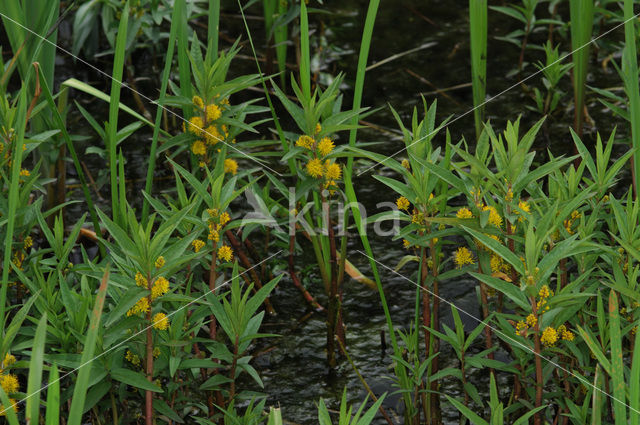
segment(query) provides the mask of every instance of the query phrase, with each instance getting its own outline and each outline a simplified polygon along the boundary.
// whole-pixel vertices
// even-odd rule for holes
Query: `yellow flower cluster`
[[[131,363],[135,366],[139,366],[140,364],[140,357],[129,350],[127,350],[125,355],[125,359]]]
[[[553,327],[549,326],[543,330],[543,331],[542,335],[540,339],[540,342],[547,347],[551,347],[552,346],[557,342],[558,338],[558,332]]]
[[[489,217],[488,222],[496,227],[501,227],[502,223],[502,218],[495,207],[491,206],[484,206],[482,211],[489,211]]]
[[[573,224],[581,217],[581,214],[576,210],[574,210],[571,214],[569,219],[564,220],[563,224],[566,230],[570,235],[574,235],[574,231],[572,228]]]
[[[8,396],[15,393],[19,391],[19,382],[17,376],[13,374],[7,372],[6,369],[13,365],[16,361],[16,357],[8,353],[6,353],[1,365],[0,370],[0,385],[4,391]],[[10,405],[12,405],[16,412],[18,411],[18,407],[15,399],[11,398],[9,399]],[[0,410],[4,411],[5,407],[2,405],[0,405]],[[5,416],[5,413],[3,411],[0,416]]]
[[[473,218],[473,214],[468,208],[464,207],[461,207],[456,213],[456,217],[460,219],[468,219]]]
[[[228,158],[224,160],[224,172],[227,173],[231,173],[232,175],[236,175],[237,173],[238,168],[238,164],[234,159],[230,159]]]
[[[152,323],[153,321],[153,327],[158,330],[167,330],[170,324],[168,319],[164,313],[158,313],[153,316]]]
[[[504,260],[499,256],[495,254],[492,254],[490,259],[490,263],[491,271],[494,273],[505,273],[509,271],[510,267],[508,263],[504,262]]]
[[[23,270],[23,263],[25,258],[25,254],[20,250],[19,250],[15,252],[13,257],[12,262],[19,270]]]
[[[525,212],[527,214],[531,212],[531,207],[528,202],[521,199],[518,203],[518,208]],[[520,211],[518,210],[513,211],[519,216],[518,219],[519,222],[522,222],[527,218],[521,215],[520,216]]]
[[[142,313],[144,313],[148,312],[150,308],[148,299],[145,295],[144,297],[140,298],[136,304],[130,309],[126,312],[127,317],[128,317]]]
[[[0,404],[0,417],[6,416],[6,411],[13,409],[16,414],[19,411],[17,402],[14,398],[9,398],[9,406],[6,407],[2,404]]]
[[[227,212],[219,213],[218,209],[206,209],[209,216],[208,223],[209,232],[208,239],[214,241],[216,244],[220,239],[220,235],[219,233],[222,229],[230,220],[230,216]]]
[[[319,134],[322,128],[318,122],[315,129],[315,134],[312,136],[302,134],[295,142],[297,146],[309,151],[309,158],[305,166],[305,173],[315,179],[325,179],[323,186],[324,189],[329,189],[330,194],[334,193],[337,186],[336,180],[341,179],[342,171],[340,165],[330,160],[325,158],[333,152],[335,145],[333,141],[328,137],[319,138]]]
[[[226,245],[224,245],[219,248],[217,253],[219,258],[224,261],[228,262],[232,261],[233,257],[233,253],[232,248]]]
[[[17,392],[19,388],[19,382],[17,376],[13,374],[4,374],[0,376],[0,385],[6,394],[11,394]]]
[[[184,130],[194,135],[200,139],[192,143],[191,148],[192,153],[200,158],[199,166],[203,166],[208,162],[207,153],[207,146],[214,146],[219,142],[229,138],[229,132],[227,126],[223,124],[221,126],[215,123],[222,117],[223,111],[223,107],[229,105],[228,99],[224,99],[218,104],[213,103],[206,105],[204,100],[199,96],[195,96],[191,99],[193,104],[199,112],[188,121],[188,125]]]
[[[562,340],[573,341],[575,337],[573,333],[574,332],[569,331],[564,324],[559,326],[557,331],[561,336]]]
[[[195,239],[197,240],[192,241],[191,245],[196,253],[198,252],[204,247],[205,243],[205,242],[199,239]]]
[[[165,264],[165,260],[163,256],[159,256],[156,260],[155,263],[155,267],[158,268],[162,268]]]
[[[31,237],[32,236],[28,236],[24,239],[23,243],[23,247],[26,251],[27,250],[33,246],[33,241]]]
[[[454,261],[457,267],[461,269],[464,265],[471,264],[469,265],[475,264],[471,251],[466,247],[459,247],[454,254]]]
[[[159,297],[165,294],[169,291],[169,282],[165,277],[159,276],[154,282],[151,291],[151,299],[154,300]]]
[[[553,296],[553,291],[549,289],[548,285],[543,285],[538,294],[539,298],[536,307],[537,311],[541,314],[549,310],[549,306],[547,304],[547,299],[551,296]]]
[[[408,210],[410,206],[410,202],[406,197],[402,196],[396,200],[396,204],[399,210]]]
[[[146,288],[148,284],[148,282],[146,278],[139,272],[137,272],[135,276],[135,281],[137,286],[144,287]]]
[[[403,159],[401,163],[402,167],[408,170],[412,169],[411,168],[410,163],[407,159]]]

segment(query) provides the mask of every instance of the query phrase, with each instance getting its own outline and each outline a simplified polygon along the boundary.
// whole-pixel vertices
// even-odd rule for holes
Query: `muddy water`
[[[366,119],[380,128],[365,128],[359,132],[360,140],[379,143],[372,149],[388,155],[404,147],[394,130],[398,129],[386,105],[393,105],[408,125],[413,107],[421,108],[421,92],[429,103],[437,98],[439,120],[467,113],[472,105],[470,78],[467,2],[458,0],[422,1],[381,1],[369,62],[373,64],[419,46],[429,46],[374,68],[367,74],[363,105],[385,108]],[[325,362],[326,329],[323,316],[310,313],[299,294],[286,279],[271,298],[278,315],[267,319],[265,331],[282,334],[278,340],[259,343],[256,348],[262,352],[255,361],[263,379],[270,404],[280,404],[285,420],[302,424],[316,423],[318,397],[326,398],[329,408],[336,408],[343,388],[347,387],[349,400],[356,403],[366,394],[349,363],[343,360],[335,371],[329,371]],[[345,283],[344,306],[349,352],[362,375],[377,394],[393,392],[390,350],[381,350],[381,331],[387,331],[378,293],[349,280]],[[368,2],[363,0],[328,0],[320,7],[332,13],[314,15],[311,20],[315,33],[313,50],[323,52],[312,62],[321,80],[342,70],[346,73],[346,105],[351,104],[348,94],[353,82],[362,28]],[[519,23],[490,11],[487,96],[493,96],[517,83],[518,77],[509,75],[517,65],[520,48],[495,38],[517,29]],[[545,161],[547,147],[556,155],[568,153],[569,127],[573,116],[570,81],[568,77],[561,83],[565,94],[558,114],[551,118],[536,144],[539,161]],[[519,85],[486,106],[486,115],[499,130],[508,119],[515,120],[521,113],[523,130],[541,117],[529,109],[536,104]],[[395,327],[406,329],[413,317],[415,285],[383,268],[381,272]],[[142,199],[139,193],[146,168],[150,134],[144,128],[123,144],[128,163],[129,193],[134,204]],[[441,283],[441,295],[475,316],[480,315],[474,281],[462,278]],[[379,166],[355,180],[359,198],[370,212],[376,212],[377,202],[395,200],[393,194],[371,178],[371,174],[388,172]],[[400,241],[373,236],[371,240],[377,260],[393,268],[405,253]],[[596,100],[589,98],[589,113],[605,136],[616,125],[625,131],[620,119],[612,117]],[[62,58],[59,66],[60,80],[73,75],[107,91],[110,84],[91,72],[78,76],[81,67],[74,67],[70,60]],[[620,85],[617,75],[596,65],[597,52],[594,56],[589,84],[602,88]],[[474,139],[473,114],[468,114],[449,126],[453,140]],[[71,133],[86,135],[89,144],[100,144],[95,135],[77,113],[70,116]],[[362,248],[355,235],[351,240],[349,260],[366,274],[370,274],[367,259],[356,251]],[[220,28],[234,38],[242,32],[241,21],[231,15]],[[107,116],[105,106],[79,95],[81,103],[98,116]],[[307,287],[324,303],[320,279],[312,274],[306,278]],[[471,371],[470,380],[483,392],[488,380],[484,370]],[[105,162],[96,155],[84,155],[85,160],[96,177]],[[455,357],[444,344],[440,367],[457,367]],[[255,72],[251,61],[238,60],[232,74]],[[398,396],[388,396],[385,406],[401,418]],[[458,382],[444,384],[442,390],[453,397],[461,394]],[[458,412],[446,409],[443,416],[446,423],[458,423]],[[442,321],[451,327],[450,308],[442,304]],[[530,44],[542,44],[547,37],[545,31],[533,35]],[[410,263],[400,272],[412,280],[416,267]],[[108,210],[108,186],[100,189],[105,201],[98,204]],[[251,21],[256,38],[263,33],[259,21]],[[140,90],[156,92],[143,78],[139,83]],[[530,51],[528,60],[543,60],[543,53]],[[158,181],[157,191],[170,190],[171,184]],[[541,87],[540,77],[534,77],[526,85]],[[236,14],[233,1],[225,9],[228,15]],[[463,315],[466,327],[470,330],[476,323]],[[169,175],[169,171],[160,167],[158,173],[160,179]],[[524,77],[537,69],[530,65],[523,70]],[[123,93],[124,101],[132,105],[131,97]],[[587,143],[593,139],[593,132],[587,131]],[[622,36],[622,32],[610,36],[614,41]],[[443,137],[437,137],[433,143],[443,144]],[[437,90],[446,90],[446,95],[436,94]],[[560,51],[569,51],[567,42]],[[307,258],[304,263],[311,264],[314,258]],[[242,54],[251,55],[247,47]],[[141,67],[136,73],[144,77]],[[540,5],[541,16],[546,13]]]

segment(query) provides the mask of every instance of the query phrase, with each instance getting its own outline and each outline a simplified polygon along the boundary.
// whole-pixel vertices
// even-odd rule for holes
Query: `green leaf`
[[[47,326],[47,315],[45,311],[38,323],[35,335],[33,341],[33,346],[31,354],[31,358],[29,364],[29,372],[27,388],[27,393],[31,396],[26,400],[25,419],[28,424],[30,422],[37,423],[39,419],[40,398],[43,366],[43,359],[45,347]]]
[[[139,389],[151,391],[160,393],[164,392],[160,387],[156,386],[153,382],[149,382],[146,377],[142,374],[133,370],[124,368],[119,368],[111,371],[110,375],[112,379],[123,383]]]
[[[109,266],[107,265],[96,297],[87,335],[85,340],[83,352],[80,363],[78,377],[75,384],[67,425],[81,425],[82,417],[84,410],[85,400],[89,383],[91,368],[86,366],[93,360],[96,346],[96,342],[100,328],[99,326],[107,290],[109,277]]]

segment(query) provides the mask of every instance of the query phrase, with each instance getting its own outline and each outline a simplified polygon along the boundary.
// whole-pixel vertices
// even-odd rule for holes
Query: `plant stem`
[[[146,368],[147,380],[151,383],[153,380],[153,343],[152,326],[148,326],[146,330]],[[145,425],[153,425],[153,393],[149,390],[145,390]],[[149,293],[147,297],[148,297],[149,306],[151,306],[151,290],[152,282],[150,276],[147,276]],[[152,323],[151,308],[150,307],[146,314],[147,325]]]
[[[232,402],[235,396],[235,380],[237,361],[238,357],[239,339],[239,335],[235,335],[234,350],[232,363],[230,371],[230,380],[231,380],[230,384],[229,401],[228,405]]]
[[[318,311],[323,311],[325,310],[315,299],[301,283],[295,271],[294,260],[295,238],[295,233],[290,236],[289,249],[288,263],[289,269],[289,273],[293,283],[301,292],[306,302],[310,304],[314,308]]]
[[[216,288],[217,272],[216,268],[217,258],[217,242],[213,242],[212,256],[209,273],[209,288],[212,293],[215,293]],[[215,340],[216,338],[217,324],[216,319],[214,314],[210,315],[209,331],[210,339]]]
[[[542,406],[543,386],[543,376],[541,354],[541,348],[539,330],[539,324],[540,320],[537,320],[534,327],[534,349],[535,363],[536,379],[535,408]],[[542,418],[540,412],[537,412],[534,416],[534,425],[542,425]],[[535,298],[531,297],[532,312],[537,318],[537,312]]]

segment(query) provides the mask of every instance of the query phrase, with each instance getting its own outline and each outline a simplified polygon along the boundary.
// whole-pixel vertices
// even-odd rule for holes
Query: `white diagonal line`
[[[135,93],[144,99],[176,117],[187,125],[190,122],[179,114],[160,104],[156,101],[136,90],[123,81],[116,80],[115,78],[67,50],[49,40],[25,26],[4,14],[0,12],[0,16],[15,24],[70,56],[102,75],[114,81],[122,87],[124,87]],[[282,174],[274,170],[259,160],[247,154],[233,145],[228,143],[216,135],[210,133],[204,129],[194,126],[206,134],[219,141],[249,159],[259,164],[263,167],[276,174],[282,177]]]
[[[161,319],[149,325],[112,347],[61,376],[57,379],[50,382],[41,388],[32,393],[27,395],[19,401],[7,407],[0,411],[0,416],[9,409],[22,403],[33,396],[40,393],[54,383],[58,382],[87,365],[114,350],[147,330],[165,319]],[[180,307],[174,311],[166,315],[166,319],[194,303],[200,300],[209,294],[229,284],[233,279],[233,277],[213,289],[206,292],[197,298]],[[260,262],[238,274],[239,277],[274,257],[282,252],[281,250],[266,258]]]
[[[358,173],[357,177],[392,158],[406,150],[413,145],[435,134],[460,119],[471,113],[477,109],[491,102],[502,95],[539,74],[548,68],[564,60],[576,52],[604,37],[628,22],[640,16],[640,12],[632,17],[615,26],[598,36],[548,65],[542,68],[495,95],[486,100],[482,103],[468,110],[437,129],[422,137],[403,148],[379,161],[375,161],[375,164]]]
[[[369,259],[374,261],[381,266],[389,270],[403,279],[408,281],[420,289],[425,291],[469,317],[480,323],[484,323],[487,327],[496,333],[513,342],[525,350],[528,351],[553,365],[557,368],[571,375],[576,378],[584,384],[589,386],[615,401],[627,407],[637,414],[640,414],[640,412],[623,401],[597,387],[590,382],[560,365],[552,360],[536,352],[531,348],[491,325],[462,309],[454,304],[431,291],[425,287],[422,287],[410,279],[363,252],[359,250],[356,251]]]

